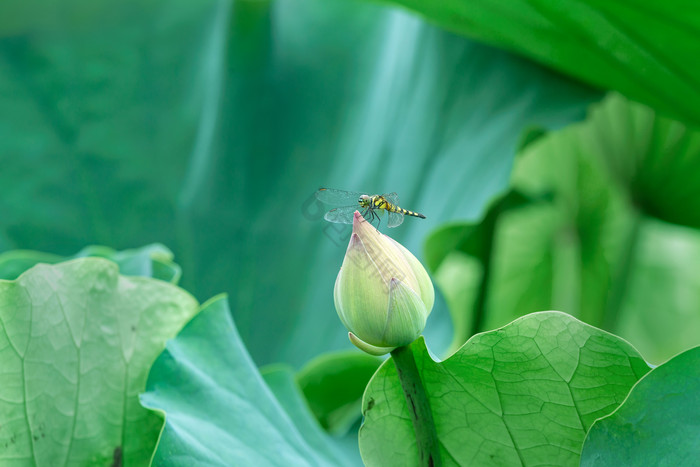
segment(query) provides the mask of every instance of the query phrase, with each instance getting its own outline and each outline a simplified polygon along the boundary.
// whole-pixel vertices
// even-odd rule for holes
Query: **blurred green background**
[[[74,257],[97,256],[115,261],[123,274],[148,276],[181,285],[202,302],[216,296],[152,366],[145,361],[134,374],[144,381],[128,395],[131,403],[155,424],[127,434],[145,446],[136,456],[121,440],[97,436],[101,459],[118,461],[122,453],[144,463],[158,438],[157,416],[137,404],[149,369],[152,376],[140,401],[168,411],[168,424],[157,455],[165,459],[179,446],[213,456],[243,439],[250,459],[266,451],[259,444],[278,439],[286,459],[326,459],[330,465],[360,463],[357,441],[362,391],[379,362],[353,349],[333,306],[332,290],[351,228],[322,221],[324,209],[312,195],[321,186],[372,193],[399,192],[402,207],[426,214],[387,231],[423,261],[436,284],[437,300],[424,334],[432,355],[445,358],[474,334],[502,326],[520,316],[542,310],[561,310],[627,339],[654,365],[700,343],[700,62],[697,57],[700,17],[693,2],[641,0],[637,2],[514,0],[504,4],[487,1],[230,0],[10,1],[0,5],[0,279],[11,279],[38,262],[56,263]],[[260,422],[270,432],[250,430],[230,413]],[[202,438],[182,441],[177,423],[192,429]],[[334,438],[327,437],[310,417],[307,407]],[[87,261],[96,271],[112,263]],[[21,433],[31,448],[31,426]],[[155,356],[163,342],[150,343]]]
[[[170,248],[182,270],[181,284],[201,301],[227,291],[235,323],[256,365],[282,361],[297,367],[325,352],[350,347],[333,307],[332,288],[350,231],[325,223],[312,193],[320,186],[377,193],[397,191],[404,207],[427,214],[427,220],[411,219],[389,233],[426,262],[439,285],[437,305],[426,330],[427,345],[439,356],[459,345],[474,332],[500,326],[519,315],[557,307],[624,336],[652,360],[662,360],[698,341],[698,262],[698,138],[692,125],[700,121],[697,75],[686,40],[699,30],[695,20],[666,6],[644,1],[639,9],[599,3],[517,1],[506,9],[485,3],[398,1],[421,15],[386,4],[342,0],[93,2],[75,0],[7,3],[0,18],[0,251],[30,249],[67,257],[95,243],[120,250],[158,242]],[[602,100],[608,88],[650,107],[610,94],[583,124],[555,132],[585,118],[590,104]],[[484,216],[504,192],[521,201],[498,209],[485,225]]]

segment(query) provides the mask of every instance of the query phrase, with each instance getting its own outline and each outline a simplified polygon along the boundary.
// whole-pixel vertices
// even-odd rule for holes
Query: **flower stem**
[[[441,465],[441,461],[437,435],[429,402],[418,371],[413,353],[409,346],[403,346],[392,350],[391,355],[397,370],[413,425],[419,454],[419,465],[427,467],[437,467]]]
[[[612,332],[616,331],[623,306],[628,293],[638,251],[642,229],[643,219],[641,212],[635,211],[622,254],[619,269],[617,270],[612,282],[613,286],[609,294],[607,305],[603,319],[603,328]]]

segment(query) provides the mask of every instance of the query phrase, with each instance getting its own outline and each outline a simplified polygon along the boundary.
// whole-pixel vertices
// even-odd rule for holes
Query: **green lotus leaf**
[[[562,0],[557,2],[537,0],[513,0],[506,5],[484,0],[466,2],[462,0],[383,0],[417,11],[428,20],[449,30],[519,53],[598,87],[616,90],[661,111],[695,124],[700,124],[700,66],[695,58],[695,49],[691,46],[700,32],[700,17],[691,13],[693,5],[674,2],[663,3],[652,0],[638,0],[632,5],[620,2]]]
[[[582,451],[581,466],[658,465],[694,465],[700,457],[700,432],[697,427],[700,416],[700,346],[680,354],[651,371],[634,386],[625,401],[611,414],[596,421],[587,435]]]
[[[86,257],[101,257],[117,263],[121,274],[129,276],[137,276],[152,277],[176,284],[179,280],[181,275],[181,269],[173,260],[173,253],[163,245],[153,244],[141,248],[119,251],[103,246],[87,246],[74,255],[66,257],[57,255],[29,250],[13,250],[0,254],[0,279],[15,279],[23,272],[39,263],[53,264],[72,259]]]
[[[324,433],[306,406],[289,370],[268,369],[267,377],[276,390],[275,394],[270,390],[244,347],[233,323],[225,296],[218,296],[203,305],[201,311],[166,348],[152,367],[145,393],[141,395],[141,403],[166,419],[152,463],[157,466],[222,465],[353,465],[352,459]]]
[[[4,465],[105,465],[109,464],[146,465],[151,456],[163,421],[139,404],[138,395],[144,390],[149,369],[165,345],[200,308],[190,293],[165,282],[148,278],[120,276],[116,263],[98,258],[82,258],[54,265],[39,264],[12,281],[0,280],[0,421],[0,463]]]
[[[627,342],[613,335],[585,324],[566,314],[558,312],[541,312],[525,316],[499,329],[474,336],[454,354],[442,362],[435,362],[429,355],[422,338],[410,345],[433,413],[443,465],[578,465],[581,445],[588,430],[596,419],[612,412],[622,403],[630,389],[650,368]],[[364,423],[360,430],[360,451],[367,466],[417,466],[418,455],[412,423],[393,361],[387,360],[372,379],[363,398]]]

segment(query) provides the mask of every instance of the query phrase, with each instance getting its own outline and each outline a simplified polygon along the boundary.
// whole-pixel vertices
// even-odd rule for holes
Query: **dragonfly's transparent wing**
[[[330,222],[336,223],[351,224],[353,223],[354,213],[359,207],[355,205],[350,206],[346,206],[330,210],[324,215],[324,219]]]
[[[388,221],[387,226],[391,228],[391,227],[395,227],[398,226],[402,223],[404,219],[404,215],[401,213],[393,212],[389,212],[388,215]]]
[[[403,213],[389,212],[387,225],[389,228],[398,226],[402,223],[404,219]],[[395,206],[399,207],[399,200],[398,195],[395,191],[391,193],[385,194],[383,196],[387,201]]]
[[[397,193],[395,192],[391,192],[393,193],[384,194],[382,195],[388,202],[397,206],[399,206],[399,198]]]
[[[358,198],[365,193],[340,190],[329,188],[320,188],[315,194],[316,198],[323,203],[336,206],[341,206],[358,205]]]

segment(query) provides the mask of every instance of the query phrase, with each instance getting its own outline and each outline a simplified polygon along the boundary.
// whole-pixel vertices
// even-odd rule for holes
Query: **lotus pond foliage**
[[[692,465],[700,456],[697,421],[700,417],[700,159],[699,66],[692,46],[700,35],[700,9],[688,3],[641,1],[632,9],[618,3],[516,0],[503,7],[484,1],[238,0],[69,1],[60,3],[11,0],[0,8],[0,349],[0,465],[189,466],[193,465],[328,466]],[[417,211],[406,218],[371,204],[369,223],[349,206],[329,217],[318,186],[335,186],[385,196]]]

